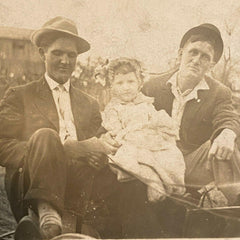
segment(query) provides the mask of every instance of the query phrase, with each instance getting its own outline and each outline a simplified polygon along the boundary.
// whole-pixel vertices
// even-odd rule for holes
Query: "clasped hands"
[[[74,140],[70,138],[66,139],[66,140],[63,145],[64,146],[64,150],[67,156],[71,159],[78,159],[84,157],[86,158],[89,165],[97,169],[101,169],[102,168],[106,165],[108,161],[107,160],[106,155],[111,154],[115,154],[118,149],[121,145],[115,140],[114,139],[116,135],[112,132],[108,132],[104,134],[102,134],[100,138],[94,137],[91,138],[86,140],[80,141]]]

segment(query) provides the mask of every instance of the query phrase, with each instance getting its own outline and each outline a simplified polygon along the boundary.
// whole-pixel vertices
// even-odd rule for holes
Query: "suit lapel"
[[[172,115],[172,108],[173,104],[174,96],[172,93],[171,88],[169,85],[170,84],[165,84],[167,85],[163,88],[162,89],[159,96],[159,105],[161,105],[161,108],[159,109],[165,109],[170,116]],[[159,110],[158,108],[157,110]]]
[[[86,101],[84,97],[83,99],[83,96],[80,91],[71,85],[70,87],[70,91],[71,105],[74,121],[76,128],[78,140],[80,140],[85,139],[85,135],[83,129],[86,124],[86,119],[90,119],[88,117],[89,109],[86,109]]]
[[[39,85],[37,87],[36,92],[36,96],[34,96],[34,102],[35,106],[39,109],[40,113],[52,123],[56,131],[59,131],[59,122],[58,115],[55,103],[50,89],[44,77],[39,81]]]

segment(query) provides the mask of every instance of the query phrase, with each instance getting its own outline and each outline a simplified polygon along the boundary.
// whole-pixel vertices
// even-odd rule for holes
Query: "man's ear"
[[[209,72],[213,70],[213,69],[216,64],[216,62],[212,61],[209,66],[209,71],[208,69]]]
[[[216,64],[215,60],[214,62],[213,60],[210,65],[210,69],[212,70]]]
[[[183,49],[184,48],[179,48],[178,53],[178,58],[181,58],[182,57]]]
[[[38,50],[41,58],[44,63],[46,59],[45,55],[45,52],[43,48],[41,47],[39,47]]]
[[[181,47],[178,51],[178,55],[176,59],[176,65],[179,65],[181,61],[182,57],[183,50]]]

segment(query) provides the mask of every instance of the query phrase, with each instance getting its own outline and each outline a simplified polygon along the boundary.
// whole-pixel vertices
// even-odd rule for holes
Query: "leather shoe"
[[[36,220],[29,216],[26,216],[22,218],[18,224],[14,235],[14,239],[17,240],[41,240],[42,238],[40,231],[38,222]]]

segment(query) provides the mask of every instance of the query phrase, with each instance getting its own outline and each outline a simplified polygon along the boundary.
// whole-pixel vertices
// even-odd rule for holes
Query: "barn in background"
[[[32,30],[28,29],[15,28],[11,27],[0,27],[0,99],[5,91],[9,86],[13,86],[21,84],[38,79],[40,75],[44,72],[44,65],[39,56],[37,48],[30,42],[30,37]]]
[[[32,30],[27,29],[23,29],[8,27],[0,27],[0,99],[3,97],[4,93],[8,87],[23,84],[27,82],[32,81],[39,78],[39,77],[44,71],[44,65],[39,56],[37,48],[30,42],[30,37]],[[16,226],[16,223],[11,213],[7,198],[6,193],[4,189],[4,168],[0,167],[0,227],[0,235],[14,230]]]

